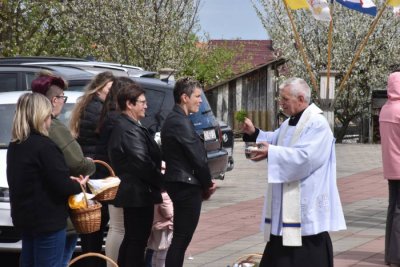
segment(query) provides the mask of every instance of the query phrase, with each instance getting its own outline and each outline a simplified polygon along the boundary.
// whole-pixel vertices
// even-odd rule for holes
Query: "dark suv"
[[[61,76],[68,81],[70,91],[83,91],[83,89],[90,81],[95,74],[86,70],[79,66],[67,65],[33,65],[30,61],[30,65],[12,64],[0,64],[0,92],[30,90],[30,85],[36,74],[44,69],[52,72],[57,75]],[[219,125],[212,111],[206,98],[203,93],[201,106],[199,112],[190,116],[193,123],[199,135],[204,138],[206,149],[208,153],[209,166],[214,179],[223,179],[225,172],[229,167],[228,162],[229,155],[222,145],[223,141]],[[142,123],[154,134],[159,131],[164,120],[174,104],[173,95],[174,81],[163,81],[159,79],[146,77],[150,73],[146,71],[137,70],[136,77],[129,77],[146,89],[146,97],[149,103],[146,116]],[[115,75],[124,76],[130,76],[125,72],[109,68],[113,70]],[[103,65],[99,70],[103,71],[108,70]],[[140,72],[144,73],[142,78]],[[97,68],[92,66],[92,70]],[[7,63],[12,60],[8,59]]]

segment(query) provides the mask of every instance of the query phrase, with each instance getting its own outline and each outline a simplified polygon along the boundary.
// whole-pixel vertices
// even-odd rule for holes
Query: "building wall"
[[[229,125],[237,132],[240,128],[237,121],[234,119],[236,111],[245,110],[250,118],[256,126],[266,130],[273,130],[276,126],[277,119],[276,100],[276,86],[275,79],[276,73],[275,66],[271,65],[266,65],[249,73],[220,85],[206,92],[206,94],[212,108],[218,119],[225,121]]]

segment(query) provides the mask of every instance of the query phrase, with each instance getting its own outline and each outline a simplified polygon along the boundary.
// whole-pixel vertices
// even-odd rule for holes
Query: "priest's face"
[[[280,90],[279,102],[282,109],[282,111],[285,115],[290,116],[294,115],[300,112],[306,108],[308,104],[305,104],[304,96],[300,95],[296,96],[292,94],[289,86],[287,86]]]

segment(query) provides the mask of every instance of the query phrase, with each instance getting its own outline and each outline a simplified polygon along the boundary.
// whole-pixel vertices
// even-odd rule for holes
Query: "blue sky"
[[[258,40],[269,39],[269,38],[263,26],[254,9],[250,0],[202,0],[200,7],[199,15],[201,30],[199,34],[203,36],[205,32],[208,33],[211,39],[236,39],[249,40],[247,39]]]

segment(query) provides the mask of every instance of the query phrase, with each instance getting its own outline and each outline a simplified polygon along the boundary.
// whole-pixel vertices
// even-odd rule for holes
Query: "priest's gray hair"
[[[311,97],[311,89],[305,80],[297,77],[293,77],[286,80],[279,86],[279,90],[281,90],[285,88],[285,87],[289,87],[290,91],[293,96],[297,96],[302,95],[307,103],[310,103]]]

